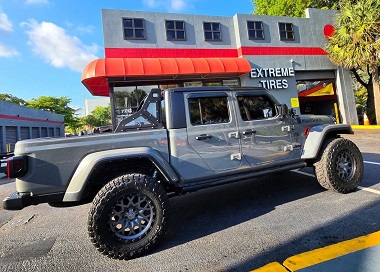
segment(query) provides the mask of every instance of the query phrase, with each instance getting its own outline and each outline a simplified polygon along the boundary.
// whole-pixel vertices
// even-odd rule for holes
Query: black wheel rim
[[[343,181],[349,181],[353,176],[355,172],[355,160],[352,154],[348,150],[344,150],[340,152],[339,152],[337,156],[336,163],[336,173],[339,179]]]
[[[150,199],[146,195],[140,194],[130,194],[116,201],[114,206],[112,207],[110,216],[109,217],[109,222],[111,230],[118,238],[129,241],[142,238],[147,234],[149,230],[152,225],[154,218],[154,207]]]

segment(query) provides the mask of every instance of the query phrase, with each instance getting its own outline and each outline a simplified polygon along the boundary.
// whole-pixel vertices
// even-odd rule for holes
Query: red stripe
[[[238,54],[236,49],[199,49],[185,48],[181,49],[175,48],[105,48],[105,54],[106,58],[201,58],[226,57],[237,58]]]
[[[232,49],[216,48],[212,49],[176,48],[105,48],[105,57],[108,58],[197,58],[228,57],[235,58],[241,56],[264,56],[268,55],[273,56],[286,55],[290,56],[299,55],[315,55],[319,56],[326,55],[326,52],[321,47],[241,47],[237,49]]]
[[[326,55],[326,53],[322,48],[318,47],[241,47],[241,54],[244,55],[277,55],[275,56],[282,55]]]
[[[8,115],[0,114],[0,118],[4,119],[19,120],[27,121],[40,122],[50,123],[59,124],[63,124],[63,122],[56,121],[52,120],[44,119],[31,118],[18,116],[14,116]]]

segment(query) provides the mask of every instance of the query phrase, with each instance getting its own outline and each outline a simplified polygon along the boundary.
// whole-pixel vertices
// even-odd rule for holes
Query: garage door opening
[[[300,110],[301,114],[328,115],[333,116],[337,121],[338,124],[340,120],[339,116],[338,99],[336,93],[335,80],[331,79],[323,80],[303,80],[297,81],[297,89],[300,106]]]

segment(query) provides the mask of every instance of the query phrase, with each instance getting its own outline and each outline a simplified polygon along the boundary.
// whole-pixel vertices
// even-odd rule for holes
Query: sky
[[[104,57],[104,47],[101,16],[101,9],[135,10],[139,11],[162,12],[218,16],[233,16],[237,14],[249,14],[254,9],[250,0],[236,0],[232,1],[220,0],[84,0],[0,0],[0,93],[7,93],[26,100],[42,96],[69,97],[72,101],[70,106],[77,109],[80,115],[84,106],[84,99],[94,98],[81,83],[81,77],[84,67],[90,62],[95,59]]]

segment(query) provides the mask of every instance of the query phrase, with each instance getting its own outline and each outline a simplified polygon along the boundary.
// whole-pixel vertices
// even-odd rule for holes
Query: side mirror
[[[290,113],[291,117],[297,121],[297,123],[301,123],[301,119],[297,114],[296,110],[292,108],[291,110],[290,108]]]
[[[289,115],[289,109],[287,105],[285,104],[280,104],[282,105],[277,105],[277,107],[279,115],[285,117],[283,116]]]
[[[275,106],[277,107],[278,114],[280,118],[281,121],[285,119],[284,118],[288,115],[289,115],[289,109],[287,105],[286,104],[283,104]]]

